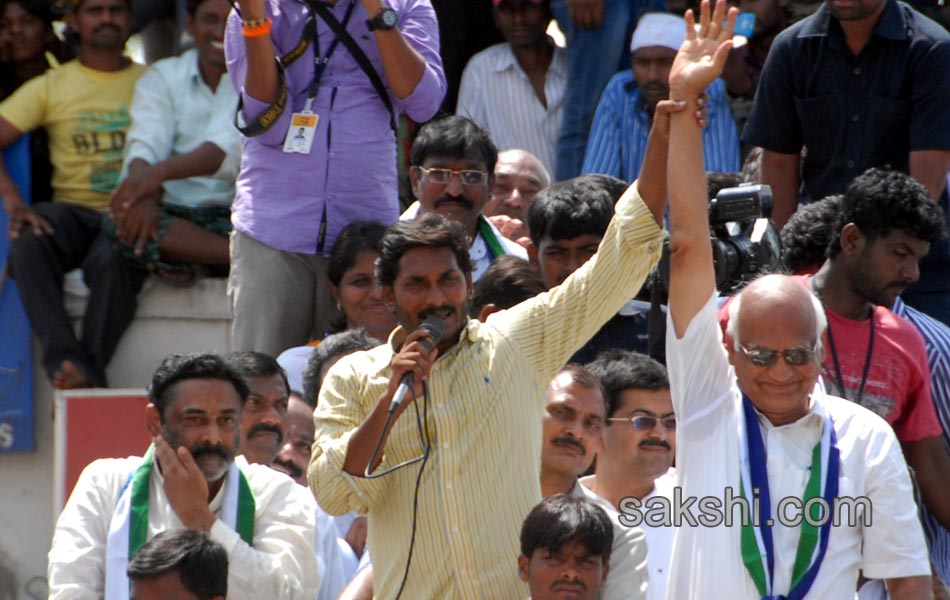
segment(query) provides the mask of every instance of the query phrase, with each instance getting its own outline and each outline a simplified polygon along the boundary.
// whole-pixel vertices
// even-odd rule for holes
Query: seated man
[[[241,453],[250,464],[269,465],[283,445],[287,424],[289,400],[289,386],[285,372],[273,357],[259,352],[237,352],[229,354],[226,358],[231,366],[244,378],[249,390],[248,399],[243,405],[241,419]]]
[[[676,475],[684,502],[699,499],[701,517],[690,511],[676,511],[679,528],[674,539],[668,597],[686,600],[702,598],[715,588],[717,597],[746,600],[774,597],[853,598],[861,570],[866,577],[885,579],[891,599],[930,598],[930,572],[926,547],[914,504],[909,474],[896,437],[885,421],[860,405],[828,395],[818,385],[823,352],[821,342],[826,320],[820,303],[800,282],[783,275],[768,275],[751,283],[734,299],[725,349],[716,317],[715,279],[702,160],[702,133],[685,111],[671,116],[668,173],[671,265],[667,349],[673,407],[677,417]],[[690,28],[670,72],[671,98],[695,106],[695,96],[721,74],[730,46],[736,12],[720,0],[711,18],[708,2],[703,2],[699,30]],[[749,518],[754,501],[758,518]]]
[[[567,81],[567,62],[565,50],[559,48],[545,32],[552,18],[549,0],[493,0],[494,22],[505,37],[505,42],[491,47],[475,55],[469,60],[462,77],[456,114],[470,119],[485,129],[499,148],[521,148],[538,157],[546,170],[551,173],[556,167],[556,143],[562,117]]]
[[[134,86],[145,69],[122,54],[133,23],[129,0],[80,0],[73,2],[67,20],[79,39],[79,58],[27,82],[0,105],[0,148],[7,146],[24,133],[43,126],[48,132],[53,173],[53,201],[28,206],[5,170],[0,164],[0,197],[10,218],[10,269],[42,351],[42,364],[57,390],[107,385],[105,371],[122,334],[134,318],[137,296],[146,272],[129,267],[113,250],[111,241],[101,230],[104,210],[118,178]],[[82,337],[78,340],[63,303],[63,274],[79,267],[90,291],[82,326]]]
[[[227,596],[228,570],[228,556],[223,546],[211,539],[207,533],[185,528],[161,532],[142,546],[129,562],[127,573],[131,584],[131,597],[137,600],[164,600],[172,598],[195,600],[224,600]]]
[[[613,528],[607,515],[601,508],[588,499],[559,494],[545,499],[530,512],[524,521],[520,535],[521,553],[517,560],[519,577],[529,585],[531,600],[559,600],[568,594],[577,600],[596,600],[608,579],[613,538]]]
[[[321,575],[313,550],[315,505],[312,496],[288,478],[263,465],[249,465],[239,453],[242,408],[249,394],[243,378],[221,357],[212,353],[168,356],[153,375],[145,421],[154,442],[144,457],[97,460],[85,468],[56,524],[50,551],[48,573],[51,599],[82,597],[128,598],[129,584],[126,574],[129,558],[147,541],[162,531],[186,527],[207,532],[226,549],[230,565],[228,578],[229,598],[315,598]]]
[[[493,186],[497,149],[486,132],[470,120],[459,117],[450,116],[430,122],[422,127],[412,144],[410,178],[412,190],[419,203],[406,211],[401,218],[406,219],[430,213],[436,213],[461,223],[470,241],[470,254],[474,265],[473,280],[477,281],[496,257],[507,254],[528,258],[524,248],[502,236],[482,213]]]
[[[138,81],[130,112],[131,124],[124,152],[123,179],[111,197],[111,220],[106,221],[107,231],[118,238],[123,255],[143,268],[148,267],[170,282],[183,284],[194,280],[197,264],[227,266],[229,259],[230,208],[240,159],[241,137],[231,121],[238,98],[228,78],[223,48],[224,30],[230,6],[226,0],[187,0],[187,29],[195,40],[196,47],[179,56],[156,62]]]
[[[601,97],[589,136],[582,172],[607,174],[630,182],[637,178],[643,164],[648,137],[658,101],[669,98],[668,76],[673,59],[683,40],[684,20],[671,14],[648,13],[640,19],[631,42],[632,70],[619,73],[611,79]],[[739,140],[735,123],[727,103],[724,83],[717,78],[708,88],[708,110],[704,131],[704,170],[730,172],[739,171]]]

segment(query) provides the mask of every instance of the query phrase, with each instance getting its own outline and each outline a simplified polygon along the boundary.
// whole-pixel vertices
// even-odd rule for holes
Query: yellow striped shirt
[[[436,360],[429,378],[430,398],[427,423],[432,449],[420,483],[415,547],[403,598],[415,600],[455,598],[478,599],[526,598],[528,589],[519,580],[516,563],[522,520],[541,499],[539,480],[543,391],[560,367],[637,291],[660,255],[662,232],[632,185],[617,204],[616,213],[594,257],[559,286],[508,310],[492,314],[485,324],[470,320],[456,345]],[[308,477],[319,504],[332,515],[355,511],[368,514],[376,598],[393,598],[401,582],[410,542],[414,492],[419,462],[376,480],[353,477],[341,471],[350,438],[388,387],[393,343],[347,356],[331,369],[323,385],[315,415],[316,435]],[[421,455],[422,450],[414,409],[424,410],[421,397],[401,415],[389,436],[380,470]]]

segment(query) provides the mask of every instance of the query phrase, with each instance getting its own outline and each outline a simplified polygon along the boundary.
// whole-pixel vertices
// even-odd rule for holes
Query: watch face
[[[391,9],[386,9],[381,13],[381,18],[383,23],[386,28],[392,28],[396,26],[398,18],[396,12]]]

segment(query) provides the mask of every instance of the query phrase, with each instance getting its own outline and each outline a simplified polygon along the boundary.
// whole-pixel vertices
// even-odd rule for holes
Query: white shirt
[[[641,526],[646,536],[648,559],[649,586],[647,592],[647,600],[665,600],[668,585],[670,561],[674,531],[673,527],[656,526],[646,519]],[[668,472],[654,481],[655,488],[641,500],[646,504],[651,498],[658,497],[672,499],[676,480],[675,468],[671,468]]]
[[[816,385],[808,414],[792,424],[776,427],[759,414],[759,424],[766,450],[772,515],[783,496],[801,498],[810,469],[812,449],[820,437],[824,415],[832,417],[841,458],[838,497],[868,497],[872,506],[871,526],[865,527],[862,510],[856,527],[832,527],[827,554],[806,598],[813,599],[854,598],[859,568],[869,578],[886,579],[930,574],[927,551],[911,490],[907,467],[894,433],[884,420],[859,405],[823,393]],[[677,339],[670,317],[667,324],[667,359],[672,398],[678,422],[676,458],[678,480],[684,498],[712,496],[723,500],[726,486],[738,498],[740,471],[738,425],[742,415],[741,394],[721,340],[721,332],[716,319],[716,299],[714,293],[689,325],[683,339]],[[735,509],[733,527],[682,526],[675,531],[668,596],[680,600],[709,597],[710,589],[720,598],[761,600],[743,562],[740,549],[740,509]],[[787,594],[801,528],[786,528],[777,523],[772,531],[775,545],[774,594]]]
[[[476,236],[471,245],[469,251],[473,266],[472,278],[473,282],[477,282],[497,256],[492,256],[487,244],[480,231],[476,231]],[[512,255],[527,261],[528,257],[526,249],[519,244],[504,237],[490,219],[479,217],[484,219],[504,248],[506,254]],[[419,214],[420,204],[416,200],[400,216],[400,220],[412,220]]]
[[[648,545],[644,529],[637,527],[628,527],[622,524],[619,519],[620,515],[616,508],[608,501],[578,482],[575,489],[579,487],[582,494],[578,494],[573,489],[571,495],[584,495],[604,509],[613,525],[614,537],[610,559],[610,569],[606,583],[598,596],[598,600],[644,600],[650,598],[649,591],[652,587],[652,581],[648,582]]]
[[[315,599],[322,575],[313,551],[315,502],[310,492],[283,474],[261,465],[248,465],[240,455],[235,460],[247,479],[256,500],[253,546],[248,546],[237,533],[218,519],[211,528],[210,537],[225,548],[229,559],[228,598],[232,600],[273,599]],[[51,599],[100,599],[104,594],[106,542],[109,528],[117,502],[132,473],[141,463],[141,456],[123,459],[103,459],[95,461],[85,468],[56,524],[49,556],[48,574]],[[162,531],[184,527],[164,494],[162,478],[159,468],[152,468],[149,489],[148,539]],[[220,491],[208,505],[217,516],[224,501]]]
[[[179,56],[161,60],[153,64],[138,81],[130,110],[131,121],[125,144],[122,178],[126,176],[131,160],[138,158],[152,164],[192,151],[205,142],[212,142],[227,155],[214,175],[167,181],[163,185],[164,191],[163,202],[192,207],[201,206],[229,206],[234,196],[234,185],[240,167],[241,137],[232,121],[237,104],[237,96],[227,74],[223,74],[214,93],[199,75],[197,50],[192,49]]]
[[[556,142],[565,103],[568,70],[565,50],[555,46],[552,60],[545,78],[544,93],[547,106],[542,105],[527,75],[518,63],[509,43],[496,44],[476,54],[470,59],[463,73],[458,96],[457,115],[469,118],[487,131],[499,150],[522,149],[536,156],[549,172],[554,174],[556,165]]]

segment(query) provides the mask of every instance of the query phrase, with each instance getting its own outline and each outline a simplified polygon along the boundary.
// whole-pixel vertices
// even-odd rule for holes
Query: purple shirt
[[[233,228],[276,249],[305,254],[328,254],[340,230],[355,219],[374,219],[388,225],[398,220],[398,199],[396,142],[387,110],[368,78],[342,43],[338,44],[324,71],[312,110],[319,118],[310,154],[283,153],[282,148],[293,112],[303,110],[314,71],[314,43],[284,73],[289,103],[276,123],[261,135],[243,140],[242,165],[232,209]],[[387,0],[387,4],[398,12],[398,28],[408,43],[422,55],[428,65],[411,95],[401,100],[390,94],[394,109],[421,123],[436,114],[445,93],[446,85],[439,53],[438,21],[429,0]],[[295,0],[268,0],[265,7],[273,22],[270,36],[280,57],[299,43],[309,11],[303,3]],[[240,19],[232,10],[224,40],[230,78],[243,100],[245,121],[258,116],[269,106],[251,97],[244,90],[246,59]],[[370,60],[382,80],[386,82],[378,46],[365,21],[369,18],[359,0],[341,0],[330,9],[341,23],[351,2],[357,4],[346,28]],[[335,35],[319,17],[317,23],[320,53],[325,54]],[[319,242],[322,221],[326,221],[325,240]]]

